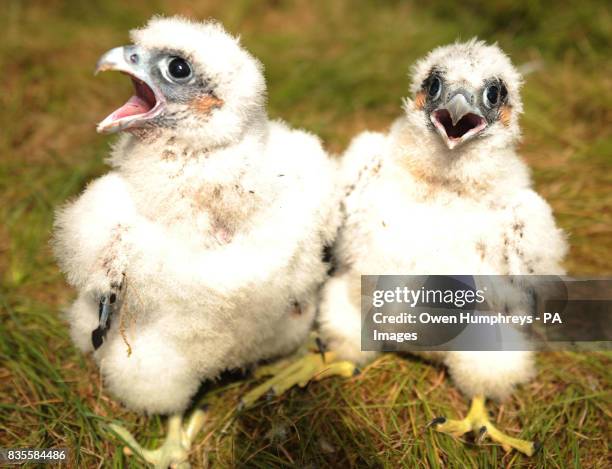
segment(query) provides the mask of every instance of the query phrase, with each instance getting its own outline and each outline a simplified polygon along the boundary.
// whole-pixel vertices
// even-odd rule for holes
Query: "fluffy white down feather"
[[[430,128],[428,116],[410,99],[405,100],[405,114],[393,124],[388,134],[365,132],[355,138],[342,158],[342,170],[346,195],[344,202],[346,215],[335,249],[339,265],[336,275],[324,288],[321,312],[321,328],[324,340],[344,358],[361,364],[372,358],[372,353],[361,352],[360,307],[359,283],[361,274],[444,274],[448,275],[521,274],[563,274],[561,262],[566,251],[564,235],[556,226],[549,205],[532,190],[527,167],[515,152],[515,144],[520,135],[517,116],[521,109],[519,93],[520,78],[508,59],[497,47],[471,41],[437,49],[415,66],[412,91],[416,93],[431,67],[443,68],[448,82],[482,86],[482,81],[490,75],[503,77],[507,84],[513,109],[509,123],[496,122],[484,130],[482,138],[450,151]],[[468,396],[481,394],[502,399],[516,384],[528,380],[533,374],[532,352],[475,352],[430,352],[427,357],[445,362],[457,386]]]
[[[205,119],[188,117],[185,129],[162,129],[151,135],[123,135],[115,146],[109,161],[113,171],[89,184],[84,193],[58,211],[55,226],[54,249],[69,282],[78,290],[78,297],[68,311],[72,338],[83,351],[92,351],[91,334],[98,323],[98,297],[125,273],[128,291],[119,317],[114,319],[104,344],[93,353],[109,391],[132,409],[152,413],[182,412],[203,380],[215,378],[223,370],[244,367],[256,361],[289,352],[307,338],[328,266],[322,260],[323,247],[334,238],[338,224],[335,163],[328,158],[316,136],[289,128],[281,122],[268,122],[264,108],[265,87],[259,63],[217,24],[198,24],[175,18],[153,20],[147,27],[132,34],[137,44],[147,47],[169,47],[188,50],[191,59],[213,70],[224,105]],[[295,301],[301,306],[301,314],[296,314]]]

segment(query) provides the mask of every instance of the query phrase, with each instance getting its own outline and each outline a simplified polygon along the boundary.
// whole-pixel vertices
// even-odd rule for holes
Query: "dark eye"
[[[429,96],[434,100],[438,98],[440,94],[441,90],[441,83],[440,79],[436,76],[432,76],[430,80],[428,91]]]
[[[179,57],[175,57],[169,62],[168,67],[168,71],[171,77],[178,79],[185,79],[191,75],[191,69],[187,61]]]
[[[484,94],[484,102],[486,106],[490,108],[494,106],[498,103],[500,92],[498,85],[490,85],[485,89]]]

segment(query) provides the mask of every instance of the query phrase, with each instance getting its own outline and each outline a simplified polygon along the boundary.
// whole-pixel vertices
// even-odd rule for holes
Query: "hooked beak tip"
[[[473,106],[466,99],[464,95],[459,93],[452,98],[447,104],[447,110],[451,119],[452,125],[454,126],[467,114],[474,111]]]
[[[107,51],[99,58],[95,66],[94,75],[96,75],[100,72],[110,70],[116,70],[120,71],[126,68],[126,71],[131,68],[126,61],[125,56],[126,46],[120,46]]]
[[[101,72],[109,69],[108,65],[100,63],[98,63],[95,68],[93,74],[94,72],[94,76],[96,76]]]
[[[110,60],[105,55],[98,61],[95,67],[94,72],[94,76],[98,75],[101,72],[109,70],[117,70],[119,66],[117,62]]]

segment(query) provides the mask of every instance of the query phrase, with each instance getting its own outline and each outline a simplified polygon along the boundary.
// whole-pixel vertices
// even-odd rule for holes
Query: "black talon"
[[[481,442],[484,438],[487,432],[488,431],[486,425],[485,427],[484,425],[479,428],[477,437],[476,438],[476,443],[478,444],[482,443]]]
[[[535,455],[541,451],[543,446],[541,442],[537,439],[533,441],[533,455]]]
[[[440,417],[436,417],[427,424],[426,427],[427,428],[441,424],[444,424],[447,420],[445,417],[439,416]]]
[[[325,363],[325,357],[326,347],[322,340],[318,336],[315,338],[315,342],[317,347],[317,351],[321,356],[323,363]]]
[[[271,388],[267,391],[266,396],[266,400],[269,401],[273,400],[276,396],[276,394],[273,388]]]
[[[210,406],[210,404],[206,403],[201,403],[197,408],[202,411],[205,412],[209,410]]]

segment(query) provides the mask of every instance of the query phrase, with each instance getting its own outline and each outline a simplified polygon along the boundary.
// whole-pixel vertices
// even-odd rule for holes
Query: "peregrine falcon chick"
[[[141,456],[163,468],[171,464],[186,466],[188,446],[203,421],[199,411],[184,429],[180,419],[202,381],[215,378],[224,370],[244,367],[259,360],[290,352],[305,340],[311,327],[320,288],[328,268],[321,254],[337,232],[336,168],[315,136],[268,120],[265,107],[265,83],[261,64],[216,22],[197,23],[178,18],[152,18],[144,28],[131,31],[132,45],[112,49],[100,58],[96,70],[117,70],[131,77],[135,94],[97,126],[100,133],[123,131],[108,160],[112,171],[89,184],[82,195],[56,212],[54,243],[56,255],[69,283],[77,289],[78,297],[68,312],[72,338],[83,352],[92,352],[109,392],[134,411],[170,414],[168,441],[157,451],[142,450],[122,427],[113,427]]]
[[[412,98],[404,101],[404,115],[393,124],[388,134],[366,132],[356,137],[344,155],[343,169],[346,217],[334,249],[339,268],[324,288],[320,316],[323,339],[339,359],[362,363],[372,359],[374,352],[361,352],[360,274],[467,275],[505,274],[563,274],[561,263],[567,248],[563,234],[556,226],[549,205],[532,189],[527,166],[515,152],[520,133],[518,118],[522,110],[520,95],[521,77],[508,58],[497,46],[472,40],[435,49],[413,67]],[[504,435],[490,424],[484,406],[485,397],[504,398],[518,384],[534,376],[532,354],[528,352],[484,352],[459,351],[433,353],[428,357],[443,361],[460,390],[474,401],[467,419],[459,422],[438,418],[433,425],[438,430],[458,435],[474,430],[488,435],[507,449],[513,447],[527,454],[534,453],[535,444]]]

